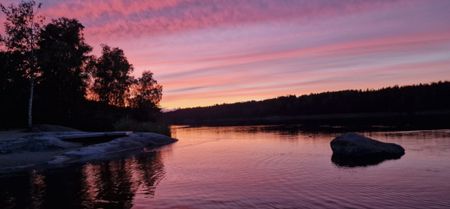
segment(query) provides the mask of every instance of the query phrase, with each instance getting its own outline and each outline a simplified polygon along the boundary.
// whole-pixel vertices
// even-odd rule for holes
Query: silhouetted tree
[[[161,112],[158,106],[161,100],[162,96],[162,86],[158,84],[156,80],[153,77],[153,73],[149,71],[145,71],[139,79],[135,80],[131,88],[130,96],[128,100],[130,107],[136,109],[137,114],[135,114],[137,119],[144,120],[155,119],[156,116],[153,114]]]
[[[129,63],[122,50],[118,48],[112,48],[106,45],[103,45],[102,55],[99,57],[94,65],[95,66],[93,74],[94,82],[93,88],[93,92],[97,94],[100,102],[106,103],[112,105],[121,106],[125,106],[126,97],[130,86],[133,82],[133,78],[129,75],[133,70],[133,66]]]
[[[26,122],[27,115],[25,110],[27,109],[27,98],[29,95],[28,89],[29,85],[29,81],[24,76],[22,71],[20,70],[21,60],[19,57],[23,57],[18,53],[13,53],[4,51],[0,51],[0,123],[0,127],[22,126],[26,126]]]
[[[149,72],[144,73],[143,78],[135,79],[129,74],[134,70],[121,49],[104,45],[102,54],[98,59],[89,54],[93,49],[84,40],[83,32],[84,26],[76,19],[63,18],[55,19],[43,27],[44,18],[35,14],[41,5],[32,0],[22,1],[16,5],[5,6],[0,4],[1,12],[6,14],[4,34],[0,34],[0,116],[0,129],[23,127],[26,123],[31,128],[33,123],[55,123],[88,130],[109,130],[114,128],[114,124],[119,120],[135,115],[138,120],[153,120],[160,111],[158,105],[162,95],[162,89],[153,78],[153,74]],[[96,95],[95,100],[91,100],[87,95]]]
[[[5,45],[8,51],[16,55],[21,62],[17,67],[22,71],[25,76],[29,81],[29,85],[28,116],[28,127],[32,128],[32,116],[33,102],[35,79],[40,74],[37,64],[37,59],[35,55],[35,52],[38,47],[38,39],[44,18],[36,14],[41,5],[37,3],[33,0],[29,1],[23,1],[16,6],[15,5],[5,6],[1,3],[0,6],[1,10],[6,16],[5,28],[6,36],[2,36],[2,41]]]
[[[41,71],[40,81],[37,87],[38,92],[37,96],[42,106],[48,110],[43,112],[48,118],[51,113],[53,115],[66,116],[69,120],[74,108],[81,105],[85,98],[87,83],[89,77],[89,73],[86,67],[91,57],[88,53],[93,49],[85,42],[83,34],[84,27],[77,19],[59,18],[46,25],[41,32],[39,42],[38,61]]]

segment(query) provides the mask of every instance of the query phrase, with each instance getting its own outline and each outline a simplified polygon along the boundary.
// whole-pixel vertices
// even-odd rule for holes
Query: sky
[[[371,89],[394,85],[416,84],[450,79],[450,0],[217,0],[43,0],[42,13],[50,19],[63,16],[78,19],[85,27],[85,37],[87,42],[94,47],[94,54],[99,55],[102,43],[123,49],[135,69],[132,75],[139,76],[145,70],[152,71],[159,83],[163,85],[163,99],[160,106],[169,109],[264,99],[293,94],[298,95],[347,89]],[[4,0],[8,3],[18,1]]]

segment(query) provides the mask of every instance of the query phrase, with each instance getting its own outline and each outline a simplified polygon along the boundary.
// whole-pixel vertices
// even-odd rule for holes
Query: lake
[[[383,141],[401,144],[407,152],[402,158],[352,167],[334,163],[331,158],[332,154],[329,143],[339,133],[303,132],[297,129],[276,126],[192,127],[172,127],[172,135],[180,141],[158,150],[146,150],[142,152],[108,161],[87,163],[59,169],[39,170],[0,177],[0,209],[13,208],[113,208],[210,209],[253,208],[257,209],[290,208],[450,208],[450,130],[395,132],[367,132],[362,134]]]

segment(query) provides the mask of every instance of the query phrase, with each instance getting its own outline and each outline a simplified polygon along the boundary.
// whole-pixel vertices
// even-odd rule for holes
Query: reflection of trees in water
[[[5,209],[14,208],[26,208],[31,202],[30,193],[32,190],[30,180],[32,178],[25,178],[21,176],[14,176],[6,178],[0,178],[0,206]]]
[[[30,186],[31,192],[31,208],[42,208],[42,204],[41,206],[42,201],[40,201],[44,198],[46,186],[45,180],[45,176],[42,175],[35,171],[34,170],[31,174],[30,178],[31,182],[30,181],[31,187]]]
[[[15,208],[40,208],[44,209],[55,208],[131,208],[136,194],[141,193],[150,197],[154,196],[156,186],[162,178],[164,174],[160,152],[152,152],[141,155],[111,161],[95,163],[91,163],[80,166],[55,170],[51,170],[40,173],[35,171],[21,175],[0,178],[0,208],[4,209]]]

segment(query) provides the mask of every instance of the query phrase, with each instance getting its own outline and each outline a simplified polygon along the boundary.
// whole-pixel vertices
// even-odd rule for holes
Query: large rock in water
[[[399,145],[392,143],[386,143],[375,140],[358,134],[352,133],[348,133],[341,136],[336,137],[330,144],[333,151],[333,154],[342,156],[355,157],[398,157],[403,156],[405,152],[404,148]]]
[[[347,166],[351,167],[356,166],[360,166],[375,165],[385,160],[392,159],[398,159],[405,154],[404,148],[399,145],[392,143],[386,143],[375,140],[358,134],[352,133],[348,133],[341,136],[336,137],[330,144],[333,151],[332,161],[336,164],[342,166]]]

